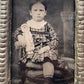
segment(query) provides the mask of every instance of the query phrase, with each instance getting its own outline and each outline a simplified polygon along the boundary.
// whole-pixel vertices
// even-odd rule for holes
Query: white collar
[[[47,22],[43,20],[44,21],[38,22],[37,22],[32,19],[28,21],[27,22],[28,26],[34,28],[39,28],[37,29],[44,27],[44,26]]]

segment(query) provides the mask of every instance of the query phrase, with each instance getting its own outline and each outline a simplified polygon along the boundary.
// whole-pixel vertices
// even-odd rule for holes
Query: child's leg
[[[26,67],[38,69],[42,69],[42,65],[33,63],[32,62],[28,62],[27,64],[26,62]]]
[[[43,65],[43,74],[45,78],[49,77],[47,78],[53,78],[54,72],[54,65],[50,62],[45,62]]]
[[[30,61],[31,62],[26,63],[26,67],[31,68],[31,70],[28,70],[27,75],[29,77],[35,77],[40,75],[44,75],[43,74],[42,68],[43,70],[42,65],[43,64],[40,64],[34,63]],[[32,71],[32,69],[33,69],[33,70]],[[37,70],[34,70],[35,69]]]
[[[27,72],[27,76],[29,77],[33,77],[31,78],[42,75],[43,74],[42,70],[36,70],[38,71],[31,70]]]

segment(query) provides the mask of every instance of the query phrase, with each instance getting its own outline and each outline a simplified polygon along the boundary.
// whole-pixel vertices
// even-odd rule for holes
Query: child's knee
[[[54,65],[50,62],[45,62],[43,65],[43,74],[45,78],[47,77],[51,77],[52,78],[54,74]]]

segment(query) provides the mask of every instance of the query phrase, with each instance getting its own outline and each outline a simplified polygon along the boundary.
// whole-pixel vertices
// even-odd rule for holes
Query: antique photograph
[[[11,80],[12,84],[74,84],[74,80],[75,60],[75,49],[74,45],[75,41],[75,0],[32,0],[13,0],[12,3],[12,23],[11,34],[12,32],[11,41],[11,51],[12,49],[11,58]]]
[[[84,82],[84,0],[0,0],[0,84],[83,84]]]

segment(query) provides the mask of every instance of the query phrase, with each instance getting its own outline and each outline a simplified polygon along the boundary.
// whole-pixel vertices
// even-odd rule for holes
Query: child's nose
[[[37,11],[37,14],[40,15],[40,11]]]

